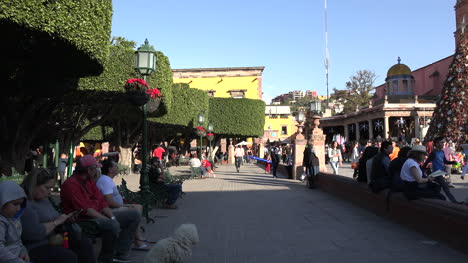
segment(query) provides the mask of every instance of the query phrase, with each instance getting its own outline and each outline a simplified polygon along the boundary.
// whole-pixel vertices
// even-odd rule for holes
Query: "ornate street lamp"
[[[213,161],[212,152],[212,140],[214,139],[213,130],[214,130],[213,125],[214,124],[210,123],[209,122],[207,132],[208,130],[207,138],[209,142],[209,160],[212,164]]]
[[[205,122],[205,113],[203,109],[198,116],[198,122],[200,127],[204,127],[203,126]],[[202,158],[202,140],[203,134],[201,133],[199,133],[200,137],[200,150],[199,155],[200,161]]]
[[[304,125],[301,124],[305,121],[305,115],[303,111],[301,110],[302,111],[298,111],[296,116],[296,120],[298,123],[297,128],[298,126],[298,133],[301,134],[302,134]]]
[[[145,211],[145,215],[147,216],[148,210],[150,190],[149,187],[149,182],[148,169],[147,165],[148,161],[147,137],[148,132],[147,121],[147,107],[146,102],[143,106],[143,132],[142,155],[142,166],[140,178],[140,189],[143,195],[144,199],[143,203]],[[152,74],[156,69],[156,54],[154,48],[150,46],[148,41],[149,40],[145,39],[144,45],[140,46],[135,53],[135,64],[134,68],[143,78],[146,82],[146,77]]]
[[[321,112],[321,102],[315,96],[314,102],[313,100],[310,104],[310,111],[312,116],[314,128],[315,129],[316,127],[317,129],[320,124]]]

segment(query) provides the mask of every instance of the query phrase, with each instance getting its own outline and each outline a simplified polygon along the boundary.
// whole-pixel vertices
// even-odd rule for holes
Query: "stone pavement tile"
[[[174,229],[181,224],[189,222],[197,225],[201,242],[193,248],[193,263],[210,262],[216,263],[233,262],[276,262],[280,263],[311,262],[412,262],[468,262],[467,256],[438,243],[427,245],[428,238],[409,229],[394,223],[319,190],[309,190],[302,183],[283,179],[275,179],[266,174],[259,167],[244,165],[239,173],[234,172],[233,167],[223,166],[217,170],[218,177],[202,180],[193,180],[185,181],[183,187],[187,195],[177,202],[179,210],[168,210],[154,209],[151,214],[168,217],[158,217],[155,224],[146,225],[147,231],[144,235],[151,240],[157,240],[171,235]],[[132,254],[133,262],[142,262],[145,253],[137,252]]]

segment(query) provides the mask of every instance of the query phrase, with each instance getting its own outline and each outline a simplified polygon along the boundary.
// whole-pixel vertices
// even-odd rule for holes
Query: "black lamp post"
[[[152,74],[156,69],[156,54],[154,48],[150,46],[148,40],[146,39],[143,45],[139,47],[135,53],[135,64],[134,68],[143,78],[146,82],[146,77]],[[145,200],[149,199],[148,198],[149,188],[149,180],[147,164],[148,162],[148,155],[147,142],[148,138],[147,115],[147,107],[146,102],[143,106],[143,131],[142,154],[142,166],[140,178],[140,189],[143,194]],[[146,212],[148,212],[148,202],[144,202]]]
[[[201,111],[201,112],[198,117],[198,122],[201,128],[202,126],[202,129],[205,121],[205,115],[204,111]],[[199,134],[200,136],[200,153],[199,151],[200,156],[199,157],[201,161],[202,158],[202,139],[203,135],[201,131]]]
[[[209,160],[212,164],[213,160],[211,159],[213,159],[212,154],[212,144],[213,136],[209,136],[207,137],[209,141]],[[212,123],[209,123],[208,126],[208,130],[207,128],[208,133],[212,133],[214,129]]]

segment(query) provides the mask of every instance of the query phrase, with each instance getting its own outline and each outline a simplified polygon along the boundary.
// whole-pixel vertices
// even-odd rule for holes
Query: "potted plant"
[[[151,96],[147,93],[148,85],[145,80],[135,78],[133,79],[128,79],[125,84],[124,87],[125,88],[127,97],[132,104],[136,106],[141,106],[145,104],[149,101],[150,97]]]
[[[199,136],[204,136],[206,135],[206,131],[203,127],[199,126],[197,126],[195,127],[196,131],[196,134]]]
[[[152,89],[147,89],[146,91],[150,98],[147,104],[147,108],[148,112],[155,112],[158,108],[160,104],[162,96],[162,93],[156,88]]]
[[[213,133],[209,133],[206,135],[208,140],[211,141],[214,139],[214,134]]]

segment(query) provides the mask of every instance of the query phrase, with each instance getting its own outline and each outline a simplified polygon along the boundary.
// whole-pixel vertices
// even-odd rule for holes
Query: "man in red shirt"
[[[156,149],[154,149],[153,153],[153,157],[156,157],[160,159],[158,160],[163,160],[163,155],[165,152],[164,148],[161,147],[161,145],[158,145]]]
[[[140,215],[136,210],[112,211],[109,207],[103,196],[97,187],[94,178],[97,172],[97,167],[102,167],[92,155],[84,155],[78,162],[73,176],[67,179],[63,184],[61,190],[61,196],[63,211],[67,213],[81,210],[80,219],[94,220],[101,232],[101,236],[103,240],[101,252],[99,256],[99,262],[130,262],[128,259],[128,253],[132,243],[134,235],[141,219]]]

